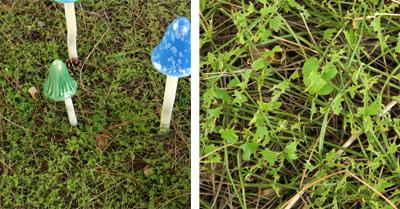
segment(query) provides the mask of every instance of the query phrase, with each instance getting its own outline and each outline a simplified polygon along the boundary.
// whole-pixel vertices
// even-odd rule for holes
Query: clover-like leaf
[[[304,78],[308,78],[311,72],[316,71],[317,71],[318,65],[318,59],[314,57],[309,59],[304,63],[302,70],[302,72],[304,76]]]
[[[334,78],[337,75],[338,71],[336,67],[333,63],[328,63],[322,70],[322,75],[324,78],[329,80]]]

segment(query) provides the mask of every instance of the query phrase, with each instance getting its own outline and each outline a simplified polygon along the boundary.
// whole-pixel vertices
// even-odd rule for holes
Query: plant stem
[[[75,113],[73,105],[71,98],[67,98],[69,99],[63,100],[65,101],[65,105],[67,110],[69,121],[70,122],[71,126],[76,127],[78,124]]]
[[[67,35],[67,42],[68,46],[69,58],[78,58],[77,53],[76,42],[77,30],[75,14],[74,3],[64,3],[65,8],[65,12],[67,27],[68,34]]]
[[[167,76],[166,83],[163,105],[161,116],[160,127],[162,132],[166,132],[169,128],[171,117],[174,102],[175,98],[178,81],[178,77],[171,76]]]

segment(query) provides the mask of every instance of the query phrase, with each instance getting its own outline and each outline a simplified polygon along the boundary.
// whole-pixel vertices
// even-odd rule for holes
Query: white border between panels
[[[199,150],[200,146],[199,131],[199,116],[200,112],[199,109],[200,105],[199,100],[200,93],[199,88],[199,74],[200,76],[199,67],[199,0],[191,0],[191,66],[192,70],[191,79],[191,208],[195,209],[200,207],[199,196],[200,189],[199,188],[200,179],[199,168],[199,157],[200,155]]]

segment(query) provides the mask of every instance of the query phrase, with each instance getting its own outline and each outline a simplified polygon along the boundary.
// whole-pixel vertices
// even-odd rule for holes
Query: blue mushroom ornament
[[[170,24],[161,41],[152,51],[151,58],[153,66],[160,72],[167,75],[165,92],[160,123],[160,129],[164,132],[168,130],[170,125],[172,111],[179,77],[191,76],[191,25],[189,20],[185,17],[177,18]]]

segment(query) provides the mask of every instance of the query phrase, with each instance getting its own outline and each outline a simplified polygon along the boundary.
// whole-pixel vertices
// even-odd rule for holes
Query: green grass
[[[66,40],[66,26],[63,4],[52,1],[1,1],[0,6],[0,190],[0,208],[18,207],[23,208],[100,208],[166,208],[187,207],[190,203],[190,79],[180,78],[170,131],[166,134],[159,133],[159,119],[166,77],[154,69],[150,59],[151,51],[160,41],[170,22],[180,16],[190,17],[190,1],[95,1],[82,1],[75,6],[78,26],[78,56],[82,62],[88,58],[82,70],[76,69],[71,73],[78,83],[78,92],[72,97],[79,125],[75,128],[70,127],[63,102],[55,102],[45,97],[42,90],[51,62],[56,59],[68,59]],[[27,91],[33,86],[39,91],[35,100]],[[104,147],[98,145],[102,142],[106,143]]]
[[[205,208],[237,207],[244,208],[282,208],[303,188],[305,193],[291,208],[393,208],[385,198],[398,207],[400,203],[398,174],[399,166],[399,108],[395,101],[399,99],[399,57],[400,50],[398,5],[390,1],[296,1],[247,1],[234,0],[230,1],[201,1],[200,31],[201,103],[201,123],[200,150],[203,156],[201,163],[201,206]],[[395,106],[386,114],[384,109],[393,100]],[[349,138],[356,139],[349,147],[342,147]]]

